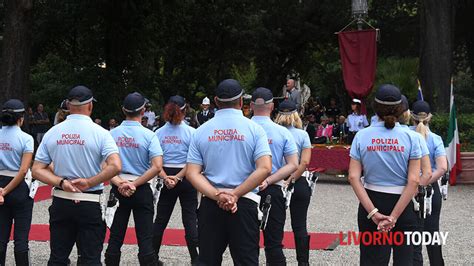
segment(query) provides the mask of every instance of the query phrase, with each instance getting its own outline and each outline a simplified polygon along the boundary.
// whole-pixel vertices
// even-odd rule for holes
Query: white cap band
[[[239,98],[243,95],[243,89],[239,94],[231,98],[225,99],[224,99],[217,97],[217,99],[221,102],[229,102],[235,100]]]

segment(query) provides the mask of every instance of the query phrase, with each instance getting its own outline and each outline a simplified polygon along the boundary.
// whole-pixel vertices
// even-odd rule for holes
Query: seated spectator
[[[348,128],[346,124],[346,119],[343,115],[339,116],[336,124],[333,130],[333,138],[337,138],[340,144],[345,143],[347,134],[348,132]]]
[[[307,115],[303,120],[303,130],[304,130],[308,133],[310,140],[311,144],[314,144],[315,142],[316,133],[316,129],[314,125],[314,116],[312,115]]]
[[[328,108],[326,108],[326,112],[325,112],[328,117],[334,121],[335,121],[337,117],[341,114],[341,112],[339,108],[336,103],[336,99],[335,98],[331,98],[330,100],[330,104]]]
[[[318,127],[316,134],[316,138],[315,143],[320,144],[326,143],[332,139],[333,131],[333,126],[328,124],[329,119],[328,118],[327,116],[322,116],[321,119],[321,123]]]

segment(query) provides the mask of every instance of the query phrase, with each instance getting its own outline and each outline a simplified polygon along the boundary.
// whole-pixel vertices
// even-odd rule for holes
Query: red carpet
[[[339,243],[339,234],[335,233],[310,233],[311,237],[310,245],[310,249],[315,250],[333,250]],[[166,229],[163,240],[163,245],[176,246],[185,246],[186,244],[184,236],[184,229]],[[33,224],[31,228],[29,239],[33,241],[49,241],[50,234],[49,231],[49,225],[44,224]],[[293,236],[292,232],[285,232],[284,239],[284,248],[289,249],[294,249],[295,247]],[[124,242],[126,244],[137,244],[137,242],[134,228],[128,228]],[[263,247],[263,235],[260,238],[260,246]],[[109,233],[107,229],[106,243],[108,241]]]
[[[38,189],[34,199],[34,202],[38,202],[46,200],[51,199],[51,191],[52,187],[50,186],[44,185],[46,186],[40,186]]]

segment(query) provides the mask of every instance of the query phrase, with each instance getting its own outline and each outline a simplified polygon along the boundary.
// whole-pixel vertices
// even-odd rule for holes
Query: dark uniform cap
[[[3,104],[2,111],[5,112],[12,112],[17,113],[24,112],[25,110],[24,105],[20,100],[16,99],[11,99],[9,100]]]
[[[280,113],[291,113],[296,112],[297,108],[296,103],[291,100],[287,99],[280,103],[278,109]]]
[[[407,112],[405,111],[409,110],[409,103],[407,97],[404,95],[402,95],[401,98],[401,102],[403,110],[403,112]]]
[[[123,108],[126,112],[131,113],[136,112],[144,108],[146,103],[147,103],[146,99],[139,93],[137,92],[133,92],[135,93],[131,93],[126,96],[123,102]]]
[[[375,98],[375,102],[385,105],[397,105],[401,103],[402,101],[402,96],[400,91],[396,86],[389,84],[382,84],[384,85],[380,85],[376,93]]]
[[[417,101],[413,104],[412,108],[413,113],[417,114],[421,113],[425,113],[428,114],[432,111],[430,111],[430,106],[426,101],[420,100],[421,101]]]
[[[88,103],[92,101],[96,101],[94,98],[91,90],[84,86],[80,85],[71,89],[68,95],[69,104],[74,105],[83,105]]]
[[[170,98],[168,102],[171,103],[175,103],[181,110],[185,108],[186,107],[186,103],[184,98],[182,96],[176,95],[171,97]]]
[[[268,89],[263,87],[256,88],[252,95],[251,101],[255,104],[260,105],[270,103],[274,102],[273,101],[273,96],[272,92]]]
[[[222,102],[229,102],[238,99],[242,96],[243,92],[243,90],[239,82],[233,79],[227,79],[220,82],[215,91],[216,96],[219,101]]]

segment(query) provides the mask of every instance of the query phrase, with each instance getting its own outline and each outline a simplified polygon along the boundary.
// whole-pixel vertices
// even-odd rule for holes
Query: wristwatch
[[[60,182],[59,183],[58,188],[62,189],[63,184],[65,180],[68,180],[66,178],[62,178]]]

